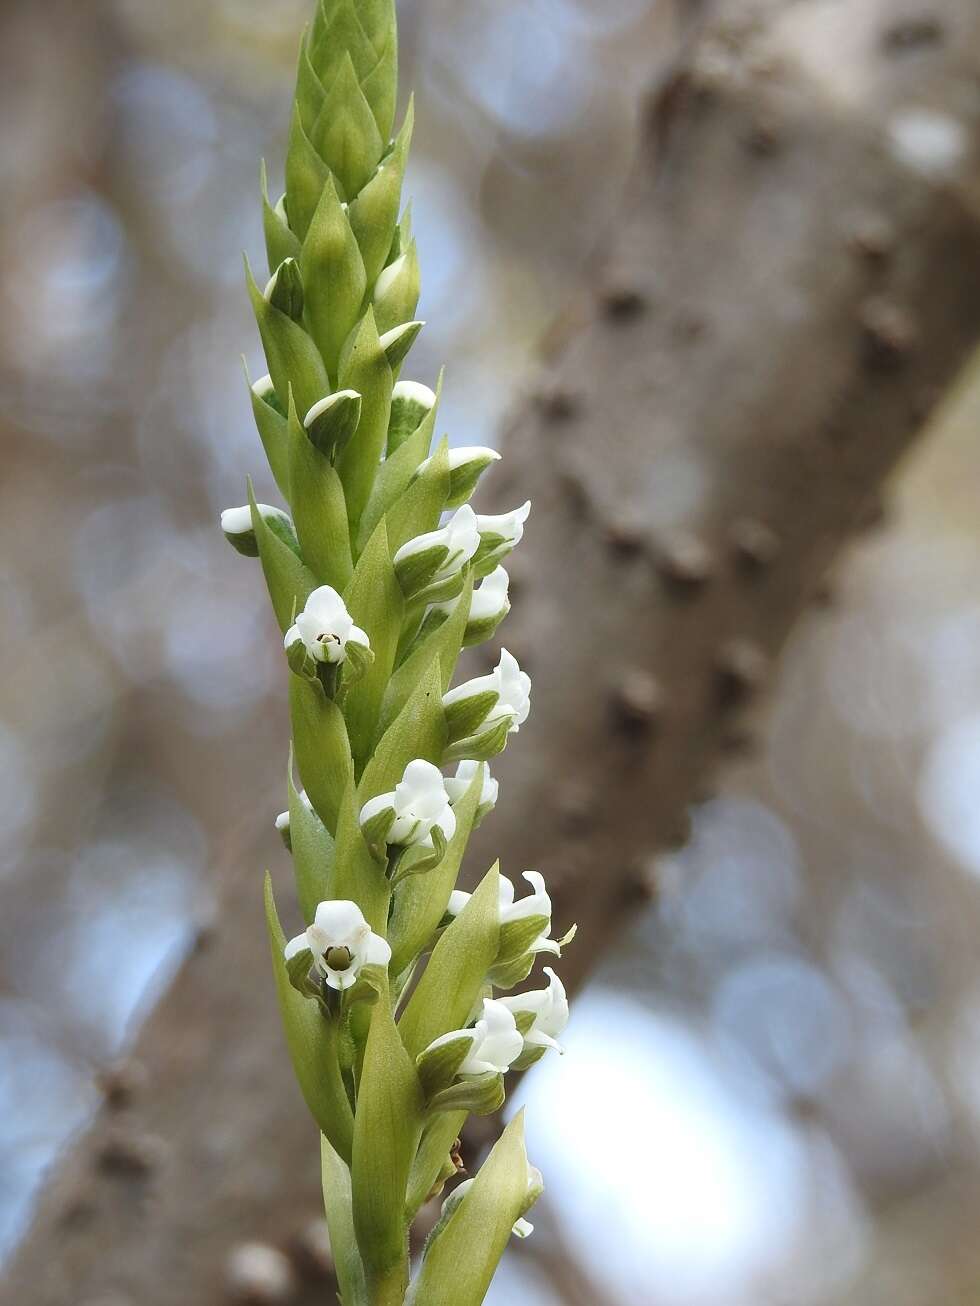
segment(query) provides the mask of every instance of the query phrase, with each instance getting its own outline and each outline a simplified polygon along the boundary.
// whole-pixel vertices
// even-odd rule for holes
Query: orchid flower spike
[[[490,1073],[504,1074],[523,1051],[524,1040],[517,1028],[514,1015],[502,1001],[486,997],[483,1002],[482,1014],[473,1027],[449,1032],[437,1038],[425,1049],[425,1053],[465,1037],[471,1037],[471,1043],[466,1055],[457,1072],[458,1076],[478,1076]]]
[[[448,843],[456,831],[456,820],[442,773],[428,761],[417,759],[406,765],[402,778],[393,791],[376,796],[365,803],[360,812],[360,824],[369,842],[383,840],[387,845],[433,847],[433,831],[437,829]]]
[[[366,965],[388,966],[392,950],[384,938],[372,932],[359,907],[351,900],[322,901],[317,907],[313,924],[285,945],[284,955],[287,962],[305,950],[311,952],[312,964],[328,986],[341,991],[351,987],[356,981],[359,972]]]
[[[524,1035],[525,1044],[532,1047],[553,1048],[562,1054],[564,1050],[556,1040],[567,1026],[569,1018],[569,1008],[564,986],[552,967],[545,967],[544,972],[549,978],[548,988],[524,993],[499,999],[516,1017],[520,1013],[530,1013],[534,1021]]]
[[[340,594],[328,584],[311,591],[305,606],[285,635],[284,644],[287,649],[300,640],[309,655],[317,661],[333,664],[343,663],[349,655],[348,645],[353,645],[365,650],[370,650],[370,641],[366,633],[355,625]]]

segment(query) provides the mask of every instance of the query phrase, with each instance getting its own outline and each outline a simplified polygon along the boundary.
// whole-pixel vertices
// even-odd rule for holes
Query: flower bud
[[[292,852],[292,846],[290,828],[290,818],[289,811],[287,810],[278,814],[275,820],[275,827],[282,839],[284,845],[288,851]]]
[[[480,446],[451,447],[448,452],[448,459],[450,478],[449,496],[446,502],[446,508],[455,508],[466,502],[472,495],[482,472],[493,462],[500,460],[501,454],[492,448]],[[417,470],[416,476],[421,474],[431,463],[431,457],[424,460]]]
[[[308,951],[312,964],[327,986],[343,991],[353,986],[362,967],[372,965],[387,966],[391,956],[391,948],[385,939],[372,932],[359,907],[350,900],[323,901],[317,907],[313,924],[286,944],[284,955],[288,962]]]
[[[424,324],[423,321],[416,320],[399,324],[380,336],[380,345],[392,370],[396,370],[407,355]]]
[[[304,427],[312,444],[333,462],[356,432],[360,420],[362,405],[362,397],[356,390],[344,389],[330,394],[311,407],[304,419]]]
[[[436,403],[436,395],[429,387],[419,382],[400,381],[393,387],[387,439],[387,452],[389,457],[412,435]]]
[[[303,314],[304,296],[301,274],[296,260],[290,256],[281,263],[266,285],[264,296],[269,303],[295,322],[300,322]]]
[[[241,555],[252,557],[258,557],[258,544],[252,523],[251,511],[248,504],[239,507],[223,510],[220,519],[221,528],[226,538]],[[284,511],[276,507],[259,503],[256,507],[271,531],[298,554],[298,544],[291,519]]]

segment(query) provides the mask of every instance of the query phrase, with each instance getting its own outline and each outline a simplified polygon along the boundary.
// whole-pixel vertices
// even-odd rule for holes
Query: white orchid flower
[[[424,584],[431,584],[454,577],[474,555],[479,545],[480,539],[476,515],[469,505],[462,505],[441,528],[415,537],[401,546],[395,554],[393,561],[396,571],[405,571],[410,560],[430,550],[446,548],[447,554],[424,578]]]
[[[445,780],[445,786],[452,804],[457,804],[461,800],[478,771],[482,772],[483,780],[478,805],[478,811],[485,815],[496,805],[499,793],[499,782],[491,775],[488,763],[469,760],[464,760],[459,763],[454,777]]]
[[[502,874],[499,878],[499,897],[498,902],[499,924],[503,926],[512,922],[538,916],[547,918],[548,924],[527,950],[533,953],[547,952],[560,956],[560,944],[549,937],[551,925],[552,903],[546,889],[543,876],[538,871],[524,871],[522,876],[531,886],[532,892],[516,902],[514,884]],[[460,890],[454,890],[450,897],[447,910],[451,916],[456,917],[472,895]]]
[[[357,904],[348,900],[323,901],[317,907],[313,924],[285,945],[284,956],[287,961],[307,948],[311,953],[314,967],[330,987],[339,990],[347,989],[355,983],[359,972],[365,964],[387,966],[391,956],[391,948],[384,938],[372,932]]]
[[[569,1018],[569,1008],[564,986],[552,967],[545,967],[544,972],[549,978],[549,987],[499,999],[515,1016],[524,1012],[532,1013],[534,1020],[530,1030],[524,1034],[525,1043],[531,1047],[553,1048],[563,1054],[563,1049],[556,1039],[567,1026]]]
[[[516,659],[506,649],[502,649],[499,662],[489,675],[473,679],[451,690],[443,696],[443,706],[447,709],[468,699],[491,691],[497,694],[497,700],[479,724],[480,731],[486,731],[505,719],[509,719],[509,733],[516,733],[529,716],[531,679],[520,667]]]
[[[287,649],[300,640],[314,660],[334,664],[345,662],[348,655],[348,643],[370,650],[370,642],[366,633],[355,625],[340,594],[328,584],[311,591],[303,609],[285,635],[284,644]]]
[[[470,1037],[472,1041],[465,1058],[456,1073],[461,1076],[476,1076],[492,1073],[505,1073],[523,1050],[524,1040],[517,1028],[514,1015],[500,1000],[486,998],[483,1002],[482,1015],[471,1028],[452,1031],[437,1038],[425,1049],[426,1053],[463,1037]]]
[[[467,621],[467,636],[472,631],[476,632],[484,626],[489,634],[510,611],[509,593],[509,576],[504,567],[498,566],[473,590]],[[450,616],[460,600],[456,598],[447,602],[431,604],[432,610]]]
[[[362,827],[391,810],[394,818],[385,836],[385,842],[390,845],[433,847],[432,831],[438,827],[448,842],[456,831],[456,816],[452,809],[444,778],[437,767],[425,760],[417,759],[406,765],[402,779],[393,790],[370,799],[361,809],[360,822]]]

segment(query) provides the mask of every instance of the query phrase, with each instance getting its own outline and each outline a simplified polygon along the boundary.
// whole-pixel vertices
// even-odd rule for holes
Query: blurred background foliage
[[[128,1046],[148,1005],[211,919],[213,867],[241,863],[241,892],[257,892],[256,868],[274,855],[286,735],[282,667],[255,571],[230,552],[215,525],[220,508],[243,500],[246,471],[272,500],[241,374],[243,348],[253,376],[265,371],[241,283],[240,249],[261,263],[257,158],[280,176],[296,43],[308,0],[3,1],[0,11],[0,792],[0,1253],[22,1233],[44,1168],[98,1106],[100,1075]],[[888,507],[793,637],[754,749],[692,813],[688,844],[655,865],[660,898],[602,965],[569,1030],[567,1058],[542,1065],[521,1091],[535,1106],[535,1156],[549,1183],[536,1238],[518,1250],[495,1291],[494,1302],[753,1306],[854,1301],[904,1306],[977,1300],[980,1257],[971,1222],[980,1188],[980,802],[979,368],[953,396],[893,488]],[[547,328],[554,329],[612,217],[628,166],[641,91],[676,46],[678,17],[664,0],[403,0],[403,85],[417,91],[416,144],[408,181],[423,266],[423,332],[411,374],[428,382],[448,363],[444,424],[455,443],[491,442]],[[605,1121],[593,1105],[612,1092],[620,1107]]]

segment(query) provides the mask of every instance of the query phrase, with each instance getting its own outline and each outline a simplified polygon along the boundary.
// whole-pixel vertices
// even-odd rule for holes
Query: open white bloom
[[[309,654],[318,661],[329,663],[342,663],[348,656],[347,644],[354,644],[370,650],[370,642],[366,633],[355,625],[340,594],[328,584],[311,591],[305,606],[285,635],[284,642],[286,649],[300,639]]]
[[[515,547],[522,540],[525,524],[531,511],[531,503],[529,499],[521,506],[504,514],[494,515],[477,515],[477,522],[480,535],[500,536],[509,548]]]
[[[483,780],[478,807],[488,811],[496,805],[499,792],[499,782],[491,775],[488,763],[471,760],[464,760],[459,763],[454,777],[445,780],[445,786],[452,804],[457,804],[462,798],[479,769],[482,773]]]
[[[552,909],[551,899],[546,890],[543,876],[538,871],[524,871],[522,876],[531,886],[533,892],[516,902],[514,884],[502,874],[499,878],[499,922],[502,927],[512,922],[538,916],[547,918],[548,923],[528,950],[533,953],[548,952],[560,956],[560,946],[558,942],[549,938]],[[454,917],[462,910],[471,895],[461,890],[454,890],[450,897],[447,912]]]
[[[560,1054],[564,1050],[556,1040],[567,1026],[569,1018],[569,1008],[564,987],[560,979],[551,967],[545,967],[544,972],[549,978],[549,987],[545,989],[532,991],[500,999],[516,1017],[518,1013],[529,1012],[533,1014],[534,1022],[529,1031],[524,1034],[525,1043],[533,1047],[555,1048]]]
[[[433,847],[432,830],[439,828],[447,841],[454,837],[456,820],[442,774],[435,765],[418,758],[406,766],[402,778],[393,791],[371,798],[361,809],[360,822],[362,826],[390,810],[395,818],[384,838],[388,845]]]
[[[504,718],[509,719],[509,733],[516,733],[527,718],[530,710],[530,678],[520,667],[516,659],[506,649],[502,649],[499,662],[496,667],[489,675],[473,679],[451,690],[443,696],[443,706],[448,709],[454,704],[490,691],[497,693],[497,701],[478,725],[481,732],[491,728]]]
[[[483,1001],[482,1014],[473,1027],[449,1032],[434,1040],[427,1048],[426,1052],[467,1036],[472,1039],[471,1045],[457,1073],[461,1076],[475,1076],[491,1073],[505,1073],[523,1050],[524,1040],[517,1029],[513,1013],[499,1000],[488,998]]]
[[[456,1186],[442,1204],[442,1215],[447,1218],[458,1206],[476,1181],[475,1176],[465,1180]],[[529,1197],[533,1201],[543,1187],[540,1172],[534,1167],[529,1167],[528,1191]],[[533,1224],[520,1216],[512,1227],[512,1235],[522,1239],[530,1236],[534,1228]]]
[[[396,570],[410,559],[429,550],[445,547],[448,551],[447,555],[426,579],[426,583],[432,583],[452,577],[472,558],[479,545],[479,534],[476,515],[469,505],[462,505],[441,528],[415,537],[404,544],[397,550],[393,560]]]
[[[317,907],[313,924],[286,944],[284,954],[287,961],[305,949],[311,952],[314,966],[330,987],[341,990],[351,987],[356,981],[359,972],[364,965],[388,965],[392,950],[384,938],[372,932],[357,904],[348,900],[323,901]]]

